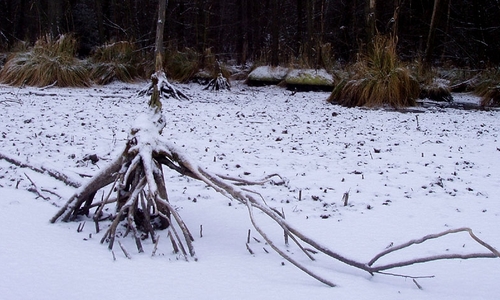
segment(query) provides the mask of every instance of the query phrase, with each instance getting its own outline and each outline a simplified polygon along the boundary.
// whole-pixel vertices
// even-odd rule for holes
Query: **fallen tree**
[[[119,225],[123,224],[126,229],[125,237],[130,233],[139,252],[143,252],[142,240],[149,237],[156,246],[160,233],[166,233],[175,252],[183,255],[187,261],[191,256],[196,261],[195,250],[193,246],[193,236],[179,214],[169,202],[163,168],[165,166],[183,175],[202,181],[224,196],[246,205],[250,219],[254,227],[273,250],[301,270],[328,286],[335,286],[334,282],[312,271],[310,267],[296,259],[280,245],[270,237],[264,229],[260,227],[254,215],[256,210],[273,220],[284,231],[286,239],[291,239],[306,257],[313,261],[315,253],[322,253],[328,257],[372,274],[386,274],[385,271],[414,264],[446,259],[495,258],[500,257],[499,252],[493,247],[480,239],[468,228],[458,228],[435,234],[431,234],[388,249],[376,255],[368,262],[360,262],[344,256],[307,236],[285,219],[284,214],[266,204],[265,200],[256,192],[245,186],[265,183],[270,177],[254,182],[233,178],[212,173],[192,160],[172,142],[166,141],[161,135],[165,127],[165,118],[161,111],[161,102],[162,94],[167,92],[174,97],[181,97],[173,85],[169,84],[162,69],[161,43],[166,1],[160,0],[157,42],[156,49],[156,72],[153,77],[151,97],[149,103],[150,111],[137,117],[123,151],[109,165],[78,188],[61,209],[52,217],[51,222],[77,220],[84,215],[93,218],[98,233],[102,222],[111,222],[102,237],[101,243],[107,242],[109,249],[113,249]],[[375,264],[379,259],[402,249],[433,239],[462,232],[468,232],[472,239],[488,250],[480,253],[460,254],[450,253],[382,264]],[[115,205],[115,211],[105,217],[103,213],[105,205]],[[103,191],[106,196],[99,199],[95,198],[99,191]]]
[[[180,251],[187,258],[188,252],[191,257],[196,257],[192,243],[193,237],[180,216],[172,207],[168,201],[162,166],[165,166],[181,174],[202,181],[223,195],[246,205],[253,226],[271,247],[281,256],[311,276],[330,286],[336,286],[333,282],[318,275],[292,257],[267,235],[265,230],[258,225],[254,217],[254,209],[261,211],[279,225],[290,239],[298,246],[309,259],[315,260],[309,248],[354,267],[372,274],[414,264],[446,259],[492,258],[500,257],[500,253],[496,249],[480,239],[468,228],[453,229],[436,234],[431,234],[390,248],[376,255],[368,262],[360,262],[346,257],[310,238],[288,222],[279,211],[268,206],[264,200],[255,192],[245,187],[246,185],[261,184],[267,180],[252,182],[211,173],[186,156],[184,152],[173,144],[163,139],[159,133],[163,123],[150,124],[151,116],[144,115],[139,118],[132,130],[132,134],[122,154],[106,168],[78,189],[75,193],[51,220],[51,222],[77,220],[79,215],[89,215],[91,208],[97,207],[93,217],[98,232],[102,216],[103,207],[110,203],[116,203],[116,212],[110,218],[112,223],[100,242],[108,241],[112,250],[118,225],[123,222],[134,238],[139,252],[144,251],[141,242],[141,232],[151,236],[153,242],[157,241],[157,230],[165,229],[172,242],[175,251]],[[426,257],[422,257],[380,265],[375,264],[379,259],[394,252],[426,241],[461,232],[467,232],[477,242],[487,250],[483,253],[455,254],[451,253]],[[112,184],[112,191],[102,200],[93,199],[97,192]],[[173,226],[169,226],[175,222],[182,231],[182,239]],[[155,219],[162,221],[154,229]]]

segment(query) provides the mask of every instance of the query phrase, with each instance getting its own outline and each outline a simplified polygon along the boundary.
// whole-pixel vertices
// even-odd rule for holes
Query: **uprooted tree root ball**
[[[316,260],[315,256],[321,254],[372,274],[385,274],[384,271],[414,264],[445,259],[493,258],[500,257],[499,252],[494,248],[474,235],[471,229],[467,228],[452,229],[438,234],[433,234],[395,246],[376,255],[367,263],[359,262],[348,258],[324,246],[302,233],[285,219],[283,214],[276,209],[269,207],[261,195],[243,186],[264,183],[276,174],[271,175],[261,181],[253,182],[211,173],[191,160],[172,143],[164,141],[160,133],[164,126],[164,118],[158,113],[140,115],[133,127],[125,149],[119,157],[87,183],[79,188],[75,193],[51,220],[51,222],[76,220],[81,215],[90,215],[90,210],[95,208],[92,218],[96,224],[96,230],[99,231],[99,222],[110,219],[111,223],[100,242],[107,242],[112,250],[119,224],[124,224],[127,231],[125,235],[131,233],[139,252],[143,251],[141,239],[150,236],[153,242],[157,243],[159,230],[165,230],[175,252],[180,253],[188,260],[190,256],[196,259],[193,243],[193,237],[180,216],[168,201],[166,185],[162,166],[166,166],[183,175],[202,181],[223,195],[247,206],[250,219],[255,228],[273,250],[298,268],[318,280],[330,286],[336,286],[333,282],[315,273],[307,266],[300,262],[267,235],[265,230],[258,225],[254,215],[255,208],[270,218],[283,229],[286,236],[312,261]],[[468,232],[473,239],[489,251],[480,253],[460,254],[447,253],[442,255],[422,257],[379,265],[375,264],[380,258],[394,252],[425,241],[460,232]],[[102,213],[104,205],[115,202],[116,211],[105,218]],[[94,198],[99,190],[105,191],[111,184],[111,189],[107,192],[107,196],[100,200]],[[176,226],[182,231],[182,237],[175,231]]]
[[[196,260],[192,236],[183,220],[174,208],[169,204],[163,170],[164,165],[179,173],[202,181],[223,195],[247,206],[251,223],[273,250],[301,270],[328,286],[335,286],[335,283],[311,270],[312,269],[294,258],[292,253],[282,249],[257,223],[254,213],[254,208],[274,221],[284,232],[286,242],[291,239],[304,255],[312,261],[317,259],[313,256],[321,254],[372,274],[377,273],[383,274],[385,270],[441,259],[462,258],[493,258],[500,257],[500,252],[475,236],[469,228],[462,228],[431,235],[396,246],[378,254],[367,263],[362,263],[343,256],[305,235],[285,220],[284,214],[268,206],[263,197],[256,192],[241,185],[261,184],[275,175],[269,176],[261,182],[252,182],[211,173],[190,159],[172,143],[164,140],[160,134],[165,126],[165,119],[161,111],[161,97],[166,93],[176,98],[187,97],[168,82],[162,69],[162,48],[166,1],[160,1],[156,43],[156,72],[152,77],[152,84],[148,90],[152,96],[149,102],[150,113],[140,115],[133,126],[124,151],[105,169],[90,179],[88,183],[80,187],[75,193],[51,220],[52,224],[58,220],[69,221],[75,219],[80,215],[90,215],[90,209],[97,207],[92,217],[99,232],[99,224],[103,219],[103,209],[106,204],[116,202],[116,211],[107,217],[112,221],[100,242],[109,241],[109,249],[113,248],[119,224],[124,223],[127,231],[125,235],[131,232],[139,252],[144,251],[140,239],[149,235],[156,246],[158,242],[157,231],[165,228],[175,253],[181,251],[187,261],[189,255]],[[395,251],[449,234],[467,231],[474,240],[486,248],[489,252],[465,254],[447,254],[418,258],[381,265],[374,265],[378,259]],[[95,196],[99,190],[105,191],[112,184],[105,197],[96,203]],[[175,226],[182,230],[182,239],[176,230]]]

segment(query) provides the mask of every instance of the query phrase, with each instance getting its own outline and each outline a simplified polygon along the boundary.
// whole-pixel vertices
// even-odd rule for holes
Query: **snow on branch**
[[[172,142],[164,140],[161,133],[165,123],[162,114],[157,112],[151,115],[141,115],[133,126],[125,149],[112,163],[79,188],[68,201],[50,221],[69,221],[78,219],[81,214],[89,216],[91,207],[99,206],[94,215],[97,232],[99,228],[99,223],[106,220],[111,220],[111,224],[101,239],[101,243],[108,242],[108,247],[112,250],[120,223],[124,223],[126,230],[125,237],[129,232],[134,239],[138,250],[142,252],[141,238],[150,235],[154,244],[158,241],[158,230],[166,229],[175,252],[180,251],[187,261],[188,255],[197,260],[192,242],[194,238],[179,214],[168,201],[165,179],[162,166],[166,166],[178,173],[202,181],[224,196],[244,204],[248,209],[249,217],[254,227],[274,251],[310,276],[329,286],[335,286],[334,282],[314,272],[311,265],[302,263],[270,237],[258,223],[255,217],[254,210],[260,211],[282,229],[286,237],[290,239],[311,262],[317,260],[311,254],[324,256],[372,274],[395,275],[384,271],[415,264],[447,259],[500,258],[500,253],[495,248],[476,236],[470,228],[458,228],[435,234],[431,234],[392,247],[377,254],[366,263],[344,256],[306,235],[285,219],[284,214],[269,206],[260,194],[251,190],[246,186],[265,183],[276,177],[280,178],[279,184],[286,184],[286,180],[275,173],[261,180],[251,181],[216,174],[192,160],[186,153]],[[383,265],[374,264],[380,259],[395,252],[427,241],[462,232],[467,232],[473,240],[485,248],[486,252],[462,254],[450,253],[419,257],[407,260],[393,261]],[[112,202],[116,205],[116,211],[104,219],[102,215],[103,207]],[[107,197],[96,201],[94,198],[98,191],[106,188],[109,184],[113,185]],[[183,235],[178,234],[172,224],[176,223]],[[115,196],[109,197],[112,192]]]

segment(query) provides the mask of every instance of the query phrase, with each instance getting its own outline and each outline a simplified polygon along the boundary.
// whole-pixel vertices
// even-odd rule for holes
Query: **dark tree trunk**
[[[314,35],[314,8],[313,1],[311,0],[307,0],[306,3],[306,18],[307,34],[305,46],[305,53],[307,62],[309,63],[313,62],[313,54],[314,38],[313,33]]]
[[[434,0],[434,4],[429,30],[427,38],[425,54],[424,55],[424,64],[426,68],[430,68],[431,63],[434,52],[435,44],[435,34],[437,23],[439,19],[439,10],[441,2],[441,0]]]
[[[61,1],[48,1],[48,11],[49,27],[49,31],[52,36],[55,37],[61,32],[60,29],[61,20],[62,12]]]
[[[366,43],[368,44],[371,42],[377,31],[376,26],[377,15],[376,12],[376,4],[377,4],[376,0],[367,0],[366,3]]]
[[[248,0],[237,0],[239,25],[237,28],[237,63],[241,65],[245,64],[248,58]]]
[[[159,0],[158,20],[157,25],[156,31],[155,50],[155,71],[158,72],[163,70],[163,38],[166,12],[166,8],[168,0]]]
[[[280,25],[279,24],[280,20],[279,5],[279,0],[271,0],[271,14],[272,12],[271,21],[271,62],[270,62],[272,66],[279,66],[279,35],[280,31],[279,29]]]
[[[393,17],[390,22],[391,30],[391,35],[392,33],[393,37],[397,37],[398,36],[399,28],[399,15],[401,8],[402,5],[404,1],[400,0],[394,0],[394,12]]]
[[[103,7],[102,0],[95,0],[95,10],[97,18],[97,24],[99,40],[99,44],[103,43],[105,39],[104,24]]]
[[[297,12],[297,16],[296,37],[296,52],[298,55],[302,55],[304,51],[303,52],[304,42],[304,25],[305,21],[304,12],[305,8],[304,7],[304,0],[297,0],[296,8]]]

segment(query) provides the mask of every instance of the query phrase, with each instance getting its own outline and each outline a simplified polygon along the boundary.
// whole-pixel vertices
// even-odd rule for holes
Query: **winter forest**
[[[274,65],[286,65],[298,61],[311,67],[330,67],[329,61],[353,62],[360,48],[368,41],[375,31],[381,34],[393,34],[398,36],[398,51],[402,59],[408,61],[423,59],[437,65],[453,65],[462,67],[483,68],[500,63],[498,19],[500,15],[500,6],[497,0],[465,1],[437,0],[351,1],[320,0],[267,1],[231,0],[226,1],[212,0],[179,1],[172,0],[168,2],[165,30],[165,44],[169,51],[182,51],[187,48],[201,55],[208,49],[223,60],[232,60],[239,64],[257,61]],[[22,41],[30,43],[47,34],[54,36],[74,32],[79,42],[78,51],[79,56],[87,56],[96,46],[115,41],[132,41],[139,51],[148,52],[154,44],[157,9],[157,1],[146,0],[120,1],[108,0],[84,1],[4,0],[0,2],[0,50],[6,51]]]
[[[0,0],[0,266],[0,295],[6,299],[178,298],[183,299],[436,299],[498,299],[500,270],[499,199],[500,117],[500,2],[496,0],[466,1],[438,0],[268,0],[262,1],[240,0]]]

